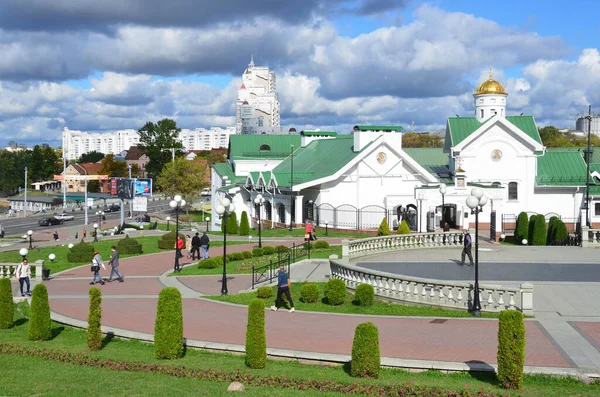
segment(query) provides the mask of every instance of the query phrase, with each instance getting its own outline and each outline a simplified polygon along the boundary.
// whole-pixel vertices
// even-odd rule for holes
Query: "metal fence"
[[[332,228],[351,229],[357,230],[378,228],[383,218],[385,218],[391,226],[391,221],[396,215],[394,209],[387,209],[381,206],[371,205],[359,208],[349,204],[345,204],[335,207],[327,202],[314,207],[314,211],[305,211],[305,218],[315,221],[316,225],[323,227],[327,225]],[[404,215],[402,215],[400,221],[403,219]]]
[[[252,290],[259,284],[264,283],[271,283],[278,275],[278,267],[282,265],[287,268],[288,275],[291,275],[290,271],[291,263],[294,263],[304,258],[310,259],[310,250],[311,252],[310,244],[306,244],[298,245],[294,244],[285,250],[278,250],[276,259],[271,259],[267,265],[256,267],[253,264],[252,271]]]

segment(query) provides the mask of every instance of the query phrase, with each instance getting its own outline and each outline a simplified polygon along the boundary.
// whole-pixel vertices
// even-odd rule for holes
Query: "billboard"
[[[111,195],[116,196],[121,199],[131,199],[133,191],[132,190],[132,180],[127,178],[110,178],[110,189]]]
[[[143,178],[139,179],[135,179],[133,183],[134,187],[134,195],[137,197],[141,196],[142,197],[151,197],[152,195],[152,179],[148,178]]]

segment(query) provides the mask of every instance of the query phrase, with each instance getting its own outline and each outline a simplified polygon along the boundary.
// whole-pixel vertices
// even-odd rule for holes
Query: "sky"
[[[226,0],[218,2],[205,0],[0,0],[0,147],[12,140],[32,146],[43,142],[59,147],[62,129],[99,132],[142,127],[145,122],[171,117],[183,128],[234,126],[235,101],[243,72],[253,54],[256,65],[268,66],[276,72],[283,128],[334,130],[346,134],[355,124],[402,125],[406,130],[435,131],[445,128],[447,116],[474,116],[473,93],[479,83],[486,79],[492,65],[494,78],[502,83],[508,92],[507,113],[533,115],[539,126],[552,125],[562,128],[574,128],[576,116],[587,111],[589,103],[600,114],[600,2],[589,0],[550,2],[540,0],[489,2],[466,0],[305,0],[301,2],[277,0]]]

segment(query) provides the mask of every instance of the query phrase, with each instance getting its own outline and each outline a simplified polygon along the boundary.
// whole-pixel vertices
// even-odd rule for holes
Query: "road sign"
[[[133,203],[133,211],[143,212],[147,212],[147,197],[134,197],[132,201]]]

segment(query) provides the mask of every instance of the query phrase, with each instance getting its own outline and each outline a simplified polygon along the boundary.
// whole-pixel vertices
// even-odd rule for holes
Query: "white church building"
[[[490,77],[479,86],[474,94],[474,117],[452,117],[447,120],[445,148],[403,148],[401,127],[387,126],[356,126],[351,134],[339,135],[334,132],[304,131],[297,135],[230,135],[227,163],[215,164],[212,172],[213,228],[220,228],[220,220],[215,210],[219,200],[227,196],[235,205],[238,220],[243,210],[256,221],[259,215],[267,227],[299,225],[309,220],[320,226],[341,229],[373,230],[378,227],[384,216],[391,225],[406,218],[413,232],[424,232],[440,227],[445,220],[453,228],[473,227],[474,218],[465,202],[473,186],[482,187],[489,199],[480,216],[480,228],[497,232],[495,238],[503,231],[510,233],[514,228],[515,219],[521,211],[561,217],[571,229],[578,223],[586,221],[585,194],[587,169],[582,150],[575,148],[544,148],[533,116],[506,116],[507,94],[501,84],[493,79],[490,71]],[[592,224],[600,223],[600,187],[591,176],[589,220]],[[254,199],[260,193],[266,201],[262,207],[254,206]]]

